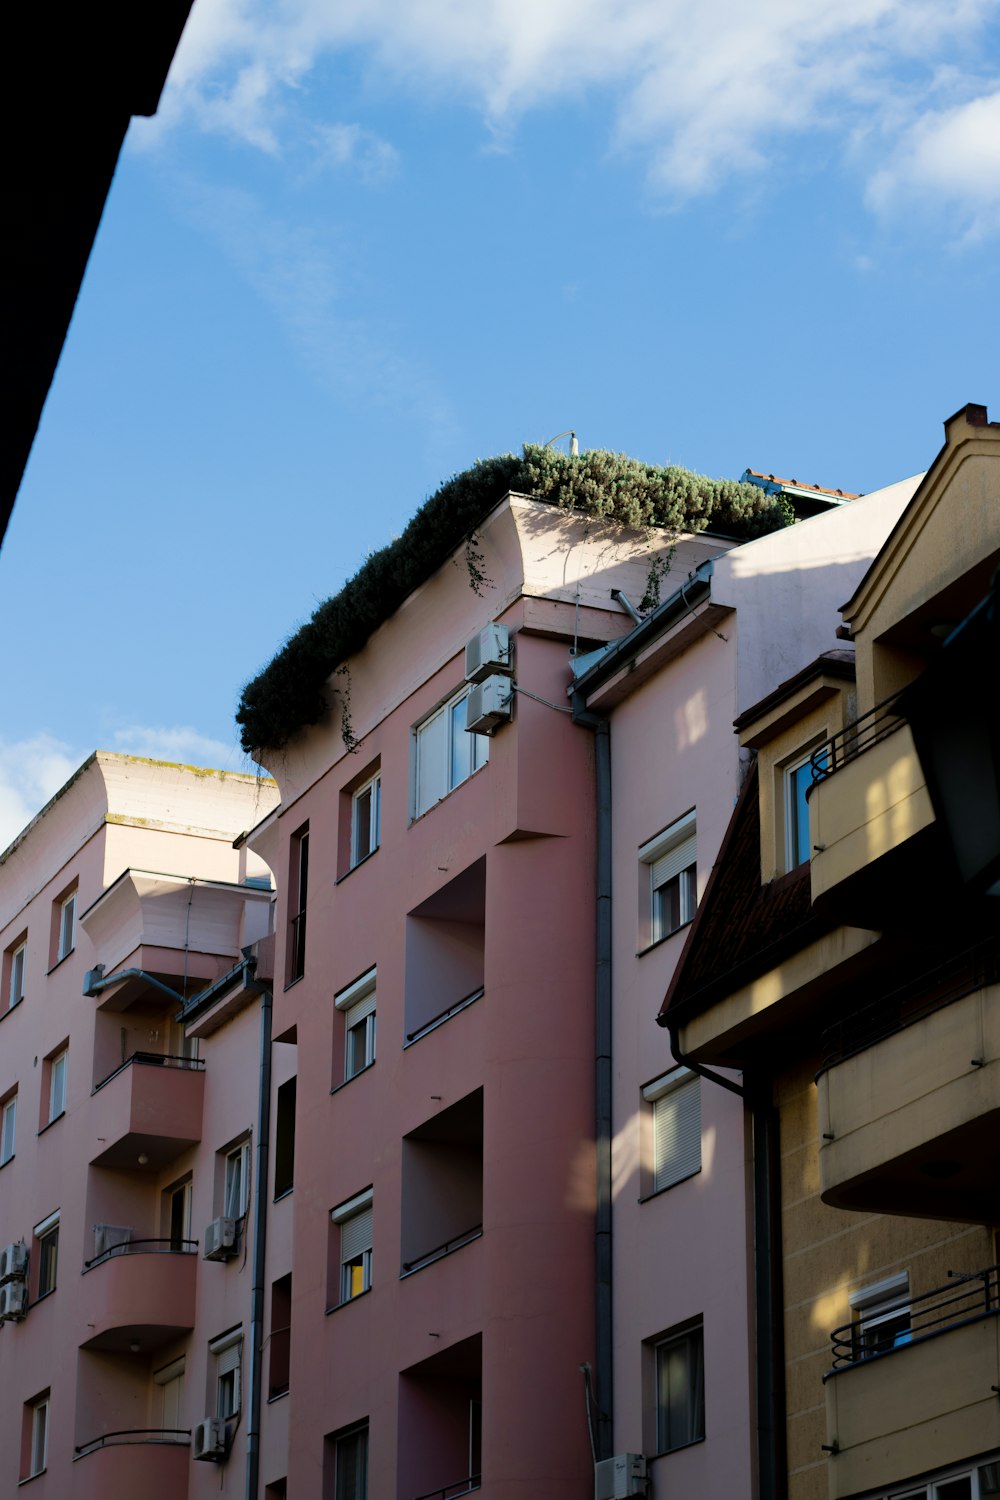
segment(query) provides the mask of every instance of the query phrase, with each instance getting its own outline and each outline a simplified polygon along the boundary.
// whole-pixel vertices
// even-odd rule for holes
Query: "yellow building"
[[[747,1266],[756,1295],[758,1441],[771,1446],[773,1494],[793,1500],[980,1500],[1000,1493],[1000,894],[996,882],[1000,809],[996,777],[983,779],[957,726],[965,711],[1000,747],[1000,628],[996,592],[970,628],[945,641],[988,595],[1000,561],[1000,425],[969,405],[945,423],[946,442],[843,613],[845,642],[744,714],[735,726],[752,765],[660,1019],[670,1029],[676,1057],[743,1092],[752,1125],[755,1217]],[[931,698],[929,718],[957,741],[964,801],[992,869],[985,882],[961,871],[916,747],[917,693]]]

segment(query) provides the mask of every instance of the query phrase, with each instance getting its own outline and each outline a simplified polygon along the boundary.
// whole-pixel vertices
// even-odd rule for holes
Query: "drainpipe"
[[[596,867],[595,1038],[595,1141],[596,1145],[595,1282],[595,1448],[597,1461],[613,1456],[613,1416],[612,1191],[612,976],[611,953],[612,848],[610,723],[605,719],[587,711],[580,694],[572,695],[574,722],[595,732],[596,811]]]
[[[267,1224],[267,1192],[270,1124],[271,1073],[272,990],[261,983],[260,1064],[255,1181],[254,1239],[253,1246],[250,1339],[249,1422],[247,1435],[246,1500],[257,1500],[260,1468],[260,1437],[262,1398],[264,1283]]]

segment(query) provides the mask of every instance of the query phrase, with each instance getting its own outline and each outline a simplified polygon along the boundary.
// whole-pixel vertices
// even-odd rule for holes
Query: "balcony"
[[[193,1329],[195,1320],[197,1241],[135,1240],[116,1245],[85,1266],[86,1284],[84,1298],[86,1323],[79,1342],[81,1348],[108,1353],[152,1353]]]
[[[969,950],[916,981],[841,1019],[823,1034],[824,1061],[818,1079],[820,1191],[824,1201],[836,1207],[969,1222],[990,1222],[1000,1197],[1000,1157],[995,1146],[1000,1130],[1000,943],[994,940]]]
[[[98,1085],[93,1092],[90,1118],[91,1137],[88,1160],[92,1165],[120,1169],[144,1168],[155,1173],[201,1140],[204,1088],[204,1063],[197,1059],[137,1051]]]
[[[111,1496],[142,1496],[147,1500],[186,1500],[190,1465],[190,1430],[137,1429],[104,1434],[76,1447],[74,1461],[80,1465],[73,1473],[73,1493],[77,1500]]]
[[[935,822],[923,771],[908,724],[894,711],[895,696],[852,723],[812,754],[813,784],[809,796],[812,896],[814,904],[858,925],[879,925],[891,903],[903,902],[919,876],[926,879],[923,860],[915,870],[910,848],[905,866],[898,858],[892,862],[892,880],[884,862]]]
[[[891,1485],[898,1486],[908,1477],[956,1463],[1000,1445],[1000,1405],[995,1394],[1000,1383],[1000,1285],[996,1265],[970,1276],[956,1277],[951,1284],[911,1301],[908,1327],[896,1331],[891,1342],[866,1338],[863,1320],[833,1332],[833,1368],[825,1378],[828,1438],[830,1447],[829,1500]]]

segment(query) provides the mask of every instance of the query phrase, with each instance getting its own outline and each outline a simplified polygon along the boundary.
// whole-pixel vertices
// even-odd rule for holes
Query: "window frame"
[[[349,869],[353,869],[379,850],[381,826],[381,770],[379,769],[351,793],[351,824]],[[368,815],[368,846],[362,853],[360,843],[361,823],[360,802],[367,792],[370,796]]]
[[[330,1219],[338,1234],[337,1263],[339,1267],[337,1306],[344,1306],[372,1289],[373,1190],[370,1186],[330,1211]],[[358,1249],[349,1238],[345,1245],[345,1226],[353,1224],[355,1237],[360,1233],[357,1221],[363,1221],[359,1228],[368,1232],[359,1239]],[[356,1290],[352,1289],[352,1270],[357,1262],[361,1273],[361,1286]],[[348,1256],[347,1250],[355,1250]]]
[[[369,1425],[367,1420],[337,1434],[334,1438],[334,1483],[333,1494],[334,1500],[368,1500],[368,1486]],[[342,1464],[341,1454],[347,1450],[343,1445],[361,1440],[360,1471],[352,1484],[350,1494],[344,1486],[345,1475],[341,1472]],[[358,1455],[352,1455],[352,1461],[358,1463]]]
[[[0,1105],[0,1167],[4,1166],[15,1157],[16,1145],[17,1088]]]
[[[411,728],[412,795],[411,800],[411,823],[429,811],[489,763],[489,736],[468,732],[463,726],[460,732],[472,741],[468,753],[469,769],[455,779],[455,709],[465,703],[471,690],[471,684],[467,683],[440,703]],[[439,752],[442,790],[425,803],[420,802],[423,758],[422,745],[430,742],[422,738],[442,716],[445,716],[445,731]]]
[[[77,890],[75,888],[59,901],[59,923],[56,962],[61,962],[75,950]]]
[[[24,999],[24,987],[27,959],[27,936],[26,934],[5,950],[3,979],[5,1000],[5,1013],[12,1010]]]
[[[865,1360],[911,1340],[911,1293],[908,1270],[861,1288],[849,1295],[849,1302],[852,1318],[852,1352],[855,1359]],[[880,1329],[892,1330],[892,1343],[883,1344],[880,1333],[872,1331]],[[893,1324],[901,1324],[905,1318],[905,1325],[892,1329]]]
[[[640,953],[660,944],[688,925],[693,919],[698,905],[697,872],[697,808],[691,808],[639,848],[640,888]],[[663,893],[675,886],[677,894],[677,923],[667,926]],[[680,863],[686,854],[691,857]]]
[[[308,889],[309,879],[309,823],[305,822],[291,835],[289,855],[289,906],[288,927],[287,984],[293,984],[305,975]]]
[[[28,1438],[28,1473],[23,1477],[30,1479],[45,1473],[47,1469],[47,1457],[50,1422],[50,1418],[51,1392],[47,1391],[27,1404],[31,1415]]]
[[[216,1337],[209,1341],[209,1352],[213,1359],[212,1374],[214,1398],[211,1404],[218,1421],[229,1422],[238,1418],[242,1409],[242,1371],[243,1329],[241,1324]],[[232,1391],[231,1401],[224,1400],[227,1389]]]
[[[154,1399],[158,1409],[153,1415],[159,1418],[158,1429],[155,1420],[153,1426],[161,1432],[182,1431],[182,1426],[179,1420],[177,1428],[166,1427],[166,1422],[168,1397],[167,1393],[170,1387],[174,1386],[179,1418],[183,1415],[183,1404],[186,1367],[186,1356],[182,1355],[165,1366],[153,1371],[152,1382],[155,1394]]]
[[[247,1215],[249,1205],[250,1171],[250,1138],[248,1136],[223,1151],[222,1212],[223,1217],[241,1220]],[[232,1181],[231,1165],[238,1157],[240,1166],[238,1212],[231,1211]]]
[[[344,1033],[343,1081],[347,1082],[356,1077],[373,1065],[376,1059],[377,966],[373,967],[334,996],[334,1008],[343,1015]],[[351,1067],[353,1058],[352,1035],[360,1026],[364,1026],[364,1062],[358,1067]]]
[[[700,1318],[668,1331],[651,1341],[655,1447],[656,1457],[681,1450],[705,1439],[704,1320]],[[689,1409],[686,1435],[676,1434],[676,1441],[670,1431],[670,1409],[669,1392],[664,1389],[662,1358],[664,1352],[684,1347],[688,1352],[685,1372],[687,1405]]]
[[[648,1117],[650,1150],[648,1157],[648,1197],[654,1196],[690,1179],[702,1171],[701,1079],[694,1070],[682,1065],[674,1068],[642,1088],[642,1098],[649,1112]],[[660,1150],[659,1135],[668,1128],[667,1112],[672,1103],[682,1118],[673,1122],[675,1146],[671,1162],[659,1164]],[[697,1139],[697,1162],[694,1161],[693,1139],[688,1140],[688,1134]],[[696,1116],[696,1125],[691,1124],[691,1115]],[[675,1140],[680,1135],[679,1146]]]
[[[69,1046],[65,1046],[48,1058],[48,1088],[49,1098],[47,1124],[51,1124],[66,1113],[68,1060]]]
[[[53,1293],[58,1286],[58,1260],[60,1212],[58,1208],[33,1227],[34,1260],[37,1266],[37,1278],[34,1301],[39,1301]]]

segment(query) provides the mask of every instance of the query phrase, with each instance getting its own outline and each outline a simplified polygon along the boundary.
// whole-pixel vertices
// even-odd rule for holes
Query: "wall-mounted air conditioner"
[[[20,1320],[25,1316],[28,1308],[28,1291],[26,1283],[22,1280],[11,1280],[0,1286],[0,1322]]]
[[[229,1438],[227,1423],[219,1418],[208,1417],[197,1425],[192,1434],[192,1455],[194,1459],[215,1462],[222,1462],[228,1456]]]
[[[485,627],[465,645],[465,681],[478,682],[498,671],[510,671],[512,667],[511,645],[508,626],[493,622]]]
[[[645,1456],[627,1452],[595,1463],[595,1500],[627,1500],[627,1497],[647,1495],[647,1469]]]
[[[510,678],[496,674],[470,688],[466,702],[466,730],[471,733],[489,733],[499,725],[510,720],[513,695],[513,686]]]
[[[7,1245],[0,1249],[0,1284],[5,1283],[13,1279],[24,1279],[27,1273],[28,1263],[28,1250],[25,1242],[21,1240]]]
[[[97,1259],[116,1247],[127,1244],[133,1238],[133,1231],[131,1227],[103,1224],[94,1224],[94,1240],[93,1259]]]
[[[228,1217],[221,1217],[212,1221],[206,1228],[204,1238],[205,1248],[202,1257],[208,1260],[226,1260],[235,1256],[238,1252],[238,1240],[237,1219]]]

